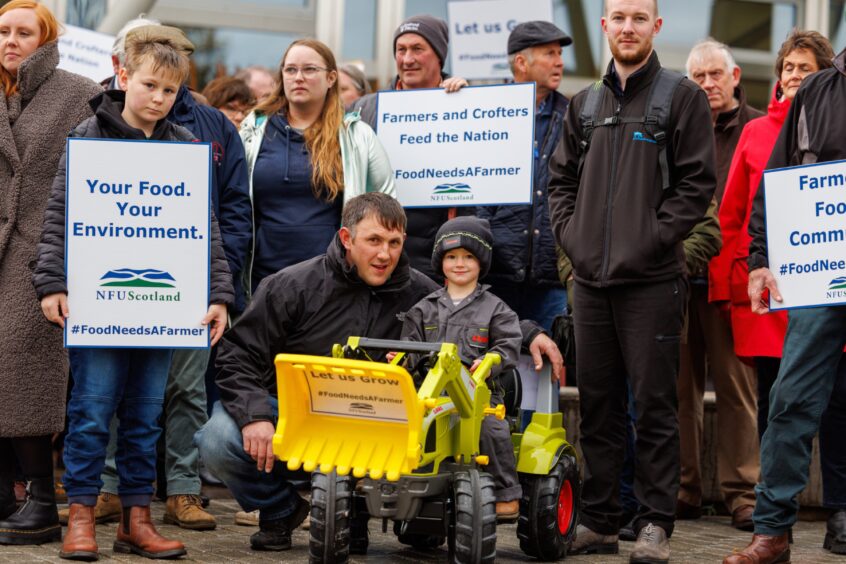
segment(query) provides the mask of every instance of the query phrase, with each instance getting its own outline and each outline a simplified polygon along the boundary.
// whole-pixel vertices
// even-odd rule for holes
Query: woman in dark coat
[[[31,0],[14,0],[0,8],[0,196],[0,311],[4,315],[0,333],[0,508],[0,544],[34,544],[61,539],[54,494],[51,435],[63,429],[67,380],[67,361],[60,329],[44,318],[31,281],[31,269],[40,235],[51,185],[69,131],[92,113],[87,103],[101,88],[91,80],[57,69],[59,58],[57,40],[59,24],[47,8]],[[13,484],[16,459],[30,487],[27,502],[16,511]]]

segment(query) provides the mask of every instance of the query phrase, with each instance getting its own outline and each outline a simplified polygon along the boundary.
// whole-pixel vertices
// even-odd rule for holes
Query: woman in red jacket
[[[748,274],[747,261],[750,239],[748,227],[753,201],[771,152],[788,112],[790,104],[804,78],[816,71],[831,67],[834,53],[830,42],[818,32],[794,30],[780,47],[775,68],[778,81],[766,116],[752,120],[743,129],[735,151],[719,213],[723,244],[720,254],[713,258],[709,266],[710,283],[709,300],[725,306],[725,310],[730,312],[735,352],[743,360],[756,366],[758,374],[758,418],[759,436],[763,435],[767,425],[769,393],[778,372],[787,325],[787,312],[781,311],[760,315],[752,313],[747,292]]]

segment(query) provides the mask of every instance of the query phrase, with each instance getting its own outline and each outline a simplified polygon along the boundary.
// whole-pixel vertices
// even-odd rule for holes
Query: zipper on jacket
[[[612,141],[612,158],[611,171],[608,186],[606,200],[606,217],[604,233],[603,258],[600,276],[600,284],[604,283],[607,277],[610,259],[610,231],[612,216],[612,196],[614,191],[619,147],[619,131],[620,127],[619,124],[614,126],[614,133]],[[613,116],[618,119],[622,109],[622,100],[617,99],[617,107]]]

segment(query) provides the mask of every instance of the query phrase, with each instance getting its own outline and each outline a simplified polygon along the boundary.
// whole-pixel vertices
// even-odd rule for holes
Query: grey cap
[[[572,38],[552,23],[545,21],[529,21],[517,25],[512,31],[509,36],[507,46],[507,54],[511,55],[530,47],[555,42],[559,43],[562,47],[572,44]]]

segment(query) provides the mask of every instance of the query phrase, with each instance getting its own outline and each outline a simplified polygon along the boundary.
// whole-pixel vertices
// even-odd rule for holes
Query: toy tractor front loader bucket
[[[274,454],[292,470],[302,468],[310,473],[317,469],[326,474],[335,469],[339,475],[353,474],[358,479],[367,475],[375,479],[398,480],[401,473],[409,473],[418,466],[420,455],[420,434],[423,409],[410,375],[402,367],[369,361],[301,355],[279,354],[275,359],[279,400],[279,417],[273,441]]]

